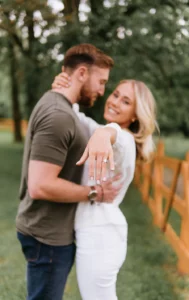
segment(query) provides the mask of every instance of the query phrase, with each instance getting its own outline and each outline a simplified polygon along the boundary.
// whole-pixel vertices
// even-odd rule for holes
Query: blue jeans
[[[22,247],[22,250],[27,261],[27,289],[28,293],[27,300],[62,300],[63,295],[66,282],[69,273],[73,264],[75,256],[75,252],[76,248],[74,243],[70,245],[66,246],[52,246],[44,244],[40,242],[31,236],[27,236],[22,234],[18,232],[17,235]]]

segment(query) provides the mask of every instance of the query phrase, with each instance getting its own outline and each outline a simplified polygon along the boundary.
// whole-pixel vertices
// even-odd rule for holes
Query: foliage
[[[19,92],[22,97],[24,105],[23,114],[28,116],[37,100],[46,90],[50,88],[53,77],[61,70],[63,55],[68,48],[75,44],[85,42],[93,43],[115,59],[115,66],[111,74],[104,98],[96,104],[94,108],[86,113],[98,121],[103,123],[103,105],[106,98],[120,79],[127,78],[134,78],[146,82],[152,90],[157,101],[158,111],[158,118],[162,133],[182,132],[185,136],[189,136],[189,120],[188,116],[189,104],[188,99],[189,71],[188,45],[189,33],[189,0],[149,0],[145,1],[139,0],[110,0],[102,1],[88,0],[62,1],[62,9],[55,12],[47,0],[38,1],[8,0],[1,3],[0,8],[0,34],[1,56],[4,64],[9,63],[8,52],[8,39],[14,47],[17,60],[17,76],[19,88]]]

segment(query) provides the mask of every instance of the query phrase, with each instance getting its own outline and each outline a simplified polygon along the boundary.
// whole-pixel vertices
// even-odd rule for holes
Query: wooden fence
[[[152,162],[147,164],[143,163],[137,163],[134,181],[141,193],[143,201],[148,205],[152,213],[154,224],[158,226],[165,234],[176,253],[178,257],[178,268],[179,272],[189,274],[189,152],[186,156],[186,160],[181,160],[165,156],[164,151],[164,145],[161,141],[158,145],[155,158]],[[179,230],[176,230],[171,222],[171,217],[172,215],[172,220],[177,217],[180,221]]]

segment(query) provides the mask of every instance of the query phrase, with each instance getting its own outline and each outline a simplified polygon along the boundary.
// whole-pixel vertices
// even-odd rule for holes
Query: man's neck
[[[77,103],[79,98],[80,92],[80,90],[76,91],[78,90],[74,89],[72,88],[74,87],[66,88],[60,87],[62,88],[54,89],[52,90],[54,91],[61,94],[67,98],[72,104]]]

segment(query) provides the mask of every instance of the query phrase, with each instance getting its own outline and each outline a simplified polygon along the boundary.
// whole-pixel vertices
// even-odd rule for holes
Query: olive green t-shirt
[[[74,220],[76,207],[77,203],[60,203],[43,200],[32,199],[29,194],[27,182],[28,178],[28,168],[29,160],[37,160],[52,163],[62,167],[59,177],[75,183],[80,184],[82,173],[82,167],[76,166],[76,163],[84,152],[87,142],[82,125],[72,108],[72,104],[62,95],[52,91],[48,91],[39,101],[36,105],[30,117],[25,143],[22,170],[20,189],[20,202],[18,212],[16,219],[16,226],[18,231],[26,235],[30,235],[34,237],[38,240],[46,244],[53,245],[67,245],[73,242],[74,236]]]

